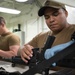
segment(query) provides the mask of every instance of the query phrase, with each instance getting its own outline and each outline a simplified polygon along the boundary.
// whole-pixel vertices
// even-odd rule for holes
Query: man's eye
[[[57,12],[52,14],[54,16],[58,16],[60,14]]]
[[[48,20],[49,16],[44,16],[46,20],[47,18]]]

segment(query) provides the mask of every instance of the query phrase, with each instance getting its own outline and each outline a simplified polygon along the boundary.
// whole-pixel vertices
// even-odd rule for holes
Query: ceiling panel
[[[25,14],[27,14],[33,10],[31,9],[35,8],[35,10],[35,11],[34,11],[33,9],[34,14],[35,13],[37,12],[35,12],[36,11],[37,11],[38,10],[33,6],[35,5],[39,8],[43,5],[46,0],[29,0],[26,2],[21,3],[14,0],[0,0],[0,6],[5,7],[11,8],[19,10],[23,11],[22,12],[19,16]],[[64,2],[68,4],[66,5],[75,6],[74,2],[75,4],[75,0],[53,0],[51,1],[56,1],[61,3],[65,3]],[[3,13],[0,12],[1,17],[2,16],[5,16],[6,18],[17,17],[19,15],[15,15]],[[35,16],[35,14],[33,15]]]

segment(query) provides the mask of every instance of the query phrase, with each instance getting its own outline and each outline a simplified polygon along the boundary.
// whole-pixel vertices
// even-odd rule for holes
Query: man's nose
[[[53,16],[49,16],[51,17],[49,18],[50,22],[54,22],[54,17]]]

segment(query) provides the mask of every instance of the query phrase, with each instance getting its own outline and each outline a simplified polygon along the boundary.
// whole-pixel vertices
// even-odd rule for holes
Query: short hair
[[[0,23],[1,25],[3,21],[4,24],[6,24],[5,19],[2,17],[0,17]]]

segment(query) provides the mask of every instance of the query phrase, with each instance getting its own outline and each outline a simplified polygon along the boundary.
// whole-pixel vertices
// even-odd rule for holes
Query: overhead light
[[[2,7],[0,7],[0,12],[2,12],[12,14],[17,14],[21,13],[21,11],[13,9],[6,8]]]
[[[27,0],[15,0],[18,2],[25,2],[29,0]]]

